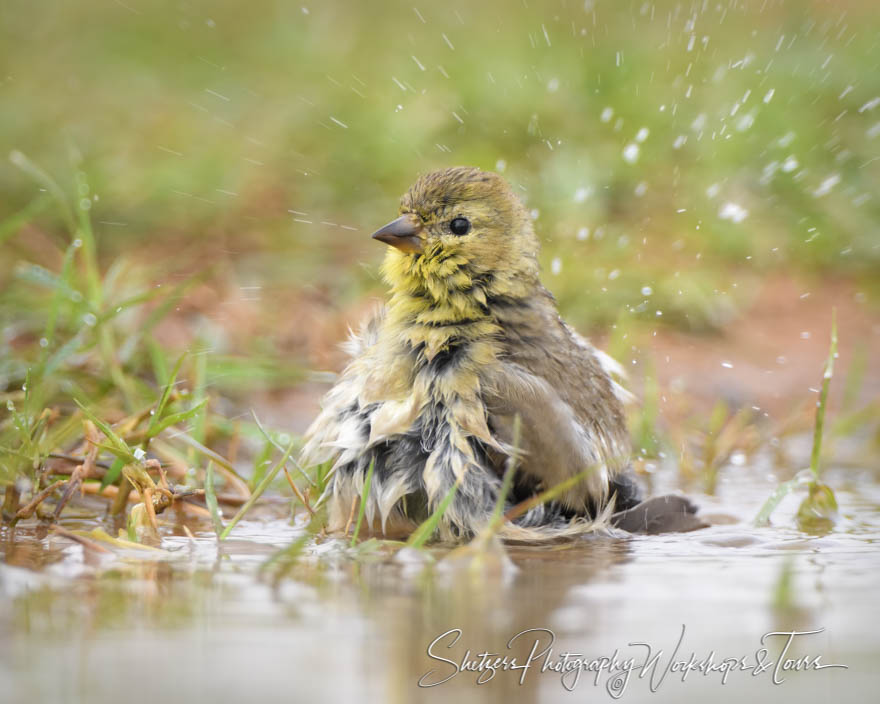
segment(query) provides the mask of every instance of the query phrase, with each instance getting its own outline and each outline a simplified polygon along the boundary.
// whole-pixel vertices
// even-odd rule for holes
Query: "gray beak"
[[[389,223],[372,234],[372,238],[392,246],[405,253],[421,253],[423,249],[422,241],[418,234],[423,230],[421,220],[414,214],[405,214]]]

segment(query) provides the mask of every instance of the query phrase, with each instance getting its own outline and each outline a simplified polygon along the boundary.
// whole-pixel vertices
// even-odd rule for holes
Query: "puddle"
[[[790,528],[797,500],[790,497],[773,516],[776,527],[755,529],[748,522],[768,493],[769,479],[740,467],[727,473],[719,498],[697,497],[708,515],[718,514],[716,525],[695,533],[629,538],[598,536],[573,544],[508,548],[509,561],[489,557],[478,570],[471,561],[433,562],[420,553],[379,549],[356,560],[344,541],[312,542],[283,578],[260,568],[271,555],[303,535],[303,528],[283,519],[243,521],[219,551],[208,524],[189,524],[194,536],[166,535],[160,552],[115,549],[100,555],[58,535],[40,536],[33,525],[19,525],[14,543],[2,533],[4,563],[0,568],[0,677],[6,702],[117,702],[196,701],[229,702],[245,696],[259,702],[351,700],[382,701],[472,701],[515,696],[515,701],[573,701],[572,697],[612,701],[609,672],[569,671],[565,677],[551,669],[567,651],[569,663],[615,654],[643,659],[648,646],[629,646],[638,641],[662,651],[660,669],[682,640],[675,658],[753,658],[766,632],[826,630],[794,642],[788,655],[821,655],[822,662],[850,666],[784,674],[786,682],[774,686],[771,673],[731,672],[723,686],[720,674],[668,674],[651,696],[649,673],[632,672],[620,693],[625,702],[657,697],[688,701],[739,701],[745,696],[796,698],[800,701],[860,700],[859,692],[876,683],[874,663],[880,652],[877,593],[880,486],[840,491],[841,519],[834,533],[814,537]],[[455,673],[463,662],[477,668],[485,651],[527,660],[537,637],[541,652],[553,633],[552,658],[534,661],[529,669]],[[769,658],[779,653],[783,639],[770,637]],[[64,523],[70,529],[95,527],[80,519]],[[780,583],[787,580],[787,596],[780,602]],[[441,685],[419,689],[422,684],[449,678]]]

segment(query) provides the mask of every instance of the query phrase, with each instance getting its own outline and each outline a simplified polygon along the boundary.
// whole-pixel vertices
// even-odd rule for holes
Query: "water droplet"
[[[858,112],[861,113],[872,110],[880,104],[880,95],[870,100],[860,107]]]
[[[581,227],[577,232],[577,239],[583,241],[588,239],[590,234],[590,229],[587,227]]]
[[[635,137],[635,141],[641,143],[645,141],[649,135],[650,131],[647,127],[641,127],[638,131]]]
[[[582,187],[576,190],[574,194],[574,202],[579,203],[584,202],[591,193],[591,189]]]
[[[753,110],[748,113],[742,116],[737,123],[736,128],[738,132],[743,132],[749,129],[753,126],[755,119],[755,111]]]
[[[636,143],[630,143],[623,149],[623,157],[626,162],[631,164],[636,162],[638,160],[640,148]]]
[[[551,270],[552,274],[557,275],[561,272],[562,264],[562,260],[558,257],[554,257],[551,262]]]
[[[97,322],[97,318],[94,314],[89,312],[83,315],[83,321],[87,326],[91,327],[95,326]]]
[[[840,181],[842,179],[838,173],[834,173],[829,176],[820,183],[820,184],[813,192],[813,197],[821,197],[828,194]]]
[[[605,123],[609,123],[615,113],[611,107],[607,107],[603,109],[600,115],[600,120]]]
[[[648,286],[643,286],[641,289],[641,294],[644,296],[649,296],[653,294],[653,291],[652,287]]]
[[[722,360],[721,365],[723,368],[732,369],[734,365],[731,362],[727,361],[723,361]]]
[[[726,202],[719,211],[719,217],[722,219],[726,219],[736,223],[742,222],[748,215],[748,210],[733,202]]]

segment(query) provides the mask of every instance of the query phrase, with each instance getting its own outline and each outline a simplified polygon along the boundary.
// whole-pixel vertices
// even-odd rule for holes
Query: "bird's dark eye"
[[[450,231],[455,235],[460,236],[467,234],[469,231],[471,226],[468,219],[461,217],[457,217],[450,221],[449,226]]]

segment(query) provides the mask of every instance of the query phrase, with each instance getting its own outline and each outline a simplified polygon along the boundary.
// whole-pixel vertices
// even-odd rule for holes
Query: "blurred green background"
[[[12,402],[39,361],[44,403],[73,394],[94,401],[122,392],[130,410],[147,401],[181,349],[207,352],[200,383],[232,394],[295,387],[310,369],[339,368],[335,346],[384,287],[376,272],[383,252],[368,235],[396,215],[397,199],[420,171],[466,163],[505,173],[534,214],[547,286],[559,297],[562,314],[587,332],[602,332],[623,315],[680,330],[716,331],[752,302],[760,280],[778,274],[798,277],[818,291],[830,280],[854,282],[862,304],[876,310],[880,263],[880,16],[874,2],[543,2],[359,3],[85,1],[74,3],[6,0],[0,12],[0,297],[0,384]]]
[[[0,481],[3,523],[27,520],[0,542],[5,563],[34,567],[52,563],[46,588],[12,573],[0,607],[0,681],[12,699],[28,702],[74,690],[89,702],[124,697],[226,699],[239,681],[252,699],[287,680],[290,701],[327,687],[373,696],[383,679],[407,702],[428,640],[453,624],[469,631],[467,647],[501,647],[517,629],[556,624],[587,653],[635,639],[667,644],[685,621],[706,653],[723,644],[754,647],[762,630],[828,628],[828,661],[850,664],[846,681],[804,679],[797,692],[856,691],[876,669],[876,559],[880,442],[880,17],[877,0],[505,0],[283,2],[279,0],[0,0]],[[434,579],[412,559],[374,562],[375,540],[344,552],[315,550],[298,572],[304,532],[262,518],[320,497],[327,469],[294,474],[302,500],[278,473],[269,496],[219,549],[203,506],[177,505],[161,533],[178,558],[101,563],[45,534],[47,527],[123,529],[131,472],[158,458],[174,485],[207,489],[212,466],[226,520],[260,492],[295,449],[335,371],[344,363],[337,346],[386,291],[377,271],[385,249],[368,235],[396,216],[399,197],[421,171],[468,164],[502,172],[531,209],[542,245],[543,276],[564,317],[623,362],[639,401],[629,409],[636,469],[649,494],[681,489],[732,530],[716,540],[589,542],[576,552],[521,552],[519,575],[459,558]],[[815,424],[834,306],[841,336],[824,433]],[[790,490],[809,498],[763,531],[745,522]],[[78,485],[73,476],[95,444],[87,414],[109,423],[94,473]],[[110,500],[77,499],[77,487]],[[44,486],[58,498],[34,504]],[[268,559],[265,549],[294,542]]]

